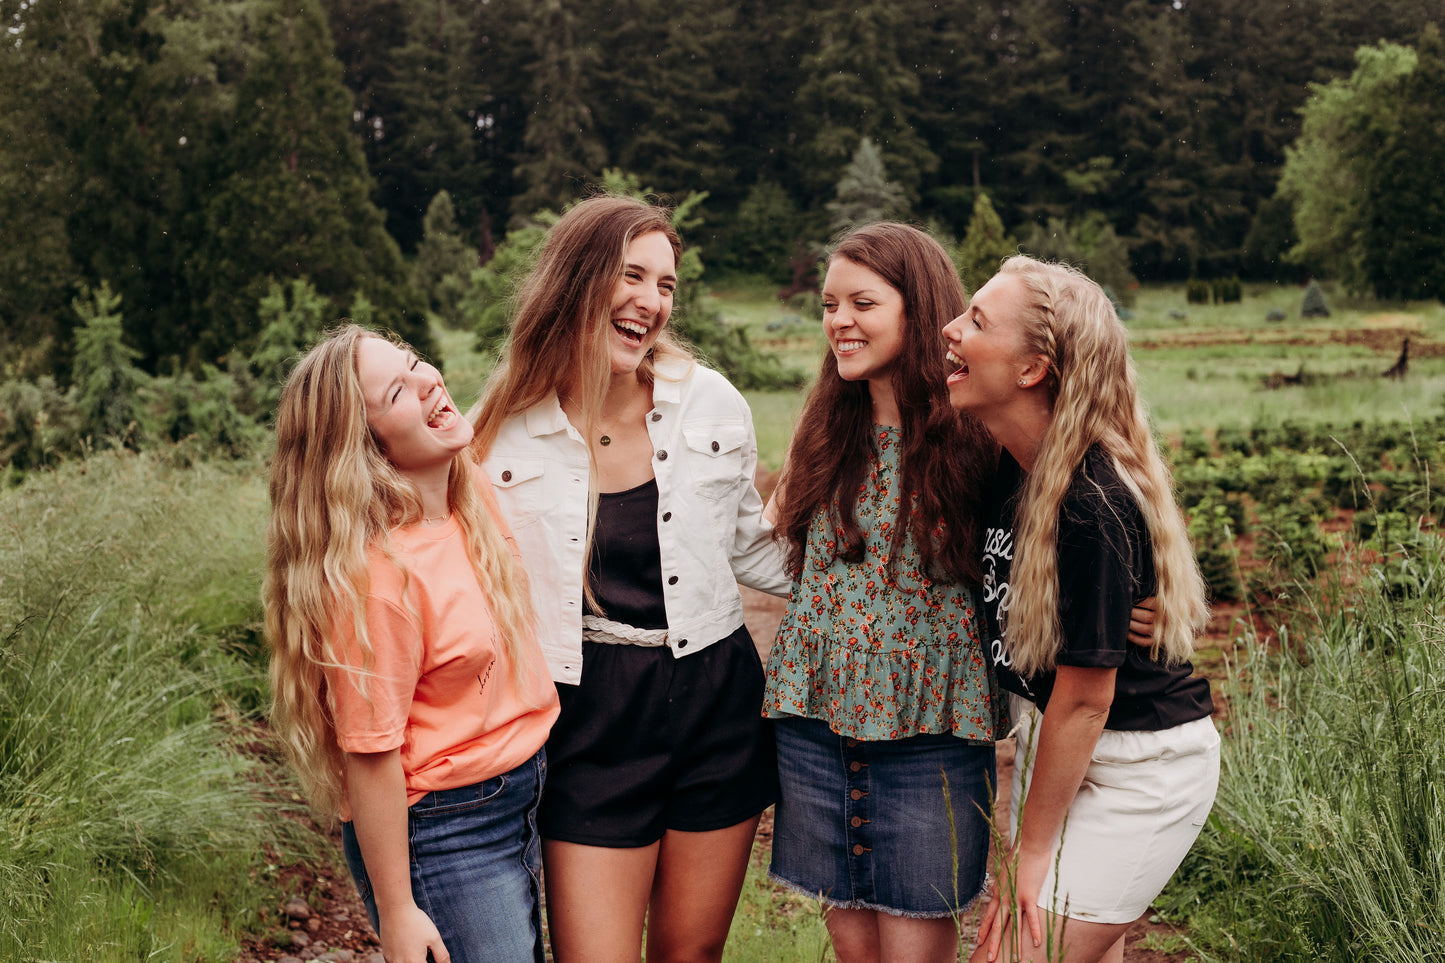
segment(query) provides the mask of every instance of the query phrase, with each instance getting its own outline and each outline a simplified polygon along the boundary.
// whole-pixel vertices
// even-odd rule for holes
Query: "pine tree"
[[[904,12],[893,3],[856,4],[850,0],[832,0],[812,7],[795,28],[813,41],[800,62],[802,81],[796,96],[797,161],[814,196],[821,198],[843,168],[860,137],[874,142],[902,194],[897,206],[907,210],[917,199],[924,177],[938,168],[938,158],[919,134],[913,118],[920,88],[916,71],[901,60],[900,49]]]
[[[881,151],[876,143],[865,137],[859,143],[836,186],[835,199],[827,203],[833,232],[842,232],[871,223],[905,216],[907,210],[905,193],[901,186],[888,178]]]
[[[428,206],[422,242],[418,248],[414,269],[416,287],[429,299],[431,308],[450,326],[459,326],[458,302],[471,271],[479,265],[476,251],[468,247],[459,235],[454,209],[448,192],[440,190]]]
[[[144,407],[141,393],[149,379],[134,365],[140,353],[125,343],[120,308],[121,298],[104,282],[95,292],[86,287],[72,305],[82,325],[75,333],[75,351],[72,374],[83,431],[97,444],[123,444],[133,446],[142,433]]]
[[[619,0],[594,28],[595,44],[608,54],[588,73],[598,129],[611,162],[668,195],[678,195],[737,178],[722,165],[724,146],[731,140],[732,131],[723,107],[734,94],[719,81],[717,51],[735,23],[735,12],[726,4],[693,5],[680,16],[676,0]]]
[[[1305,318],[1322,317],[1328,317],[1332,314],[1326,303],[1321,286],[1317,279],[1312,279],[1307,286],[1303,298],[1301,308],[1301,317]]]
[[[472,25],[462,6],[442,0],[413,0],[405,6],[399,33],[388,38],[392,45],[384,53],[386,69],[372,80],[360,124],[369,168],[376,180],[378,201],[386,214],[388,230],[406,252],[415,249],[423,234],[423,211],[438,191],[447,190],[463,224],[475,225],[482,209],[489,172],[479,153],[477,118],[485,93],[469,68]],[[389,2],[382,5],[383,13],[392,10]]]
[[[328,320],[330,305],[305,278],[295,278],[285,285],[273,280],[259,303],[257,312],[261,329],[249,358],[249,366],[257,386],[257,401],[262,415],[269,419],[274,413],[283,385],[292,365],[321,332]]]
[[[530,74],[529,97],[522,156],[514,173],[524,192],[513,198],[512,213],[524,218],[541,209],[561,209],[576,196],[586,179],[596,175],[604,165],[605,151],[597,135],[593,113],[584,93],[587,79],[596,66],[598,54],[582,41],[575,24],[575,15],[558,0],[538,0],[529,13],[531,42],[535,45],[536,60],[526,68]]]
[[[977,196],[964,239],[959,244],[955,258],[966,289],[974,292],[998,271],[1001,261],[1018,250],[1018,242],[1005,232],[1002,221],[993,206],[987,193],[980,192]]]
[[[370,201],[372,184],[359,146],[350,132],[352,108],[317,0],[258,0],[256,29],[258,54],[238,86],[229,174],[218,184],[204,210],[205,242],[192,261],[197,272],[205,272],[204,310],[196,318],[206,326],[193,334],[201,358],[216,357],[255,331],[255,307],[274,279],[306,277],[330,303],[331,317],[339,316],[358,291],[364,291],[386,323],[424,353],[432,347],[423,306],[411,285],[397,246],[384,230],[382,213]]]

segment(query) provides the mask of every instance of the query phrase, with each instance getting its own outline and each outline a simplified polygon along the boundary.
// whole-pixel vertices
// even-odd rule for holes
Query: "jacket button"
[[[854,801],[860,800],[864,794],[861,790],[857,789],[853,789],[850,793],[850,798]]]
[[[660,461],[665,461],[668,456],[666,450],[659,450],[656,454],[657,459]]]
[[[865,852],[865,848],[860,844],[855,844],[852,849],[853,855],[857,856],[861,856]]]
[[[501,478],[503,482],[509,482],[512,478],[512,472],[509,470],[504,470],[501,474]]]
[[[849,764],[850,771],[855,773],[861,770],[862,765],[859,761],[854,761]]]
[[[661,412],[653,411],[650,416],[652,422],[659,422],[662,418]]]
[[[850,823],[853,828],[861,827],[863,820],[859,817],[855,816],[851,818]]]
[[[677,645],[678,649],[682,649],[686,648],[688,644],[688,640],[682,638]]]
[[[673,514],[669,511],[664,513],[662,517],[663,522],[669,522]]]
[[[670,585],[675,585],[679,582],[678,576],[669,576],[668,583]]]
[[[720,450],[720,444],[716,441],[711,442],[711,450],[716,453]]]

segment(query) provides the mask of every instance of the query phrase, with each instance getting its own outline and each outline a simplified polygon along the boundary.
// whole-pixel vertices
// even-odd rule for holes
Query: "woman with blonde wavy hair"
[[[760,815],[776,798],[777,777],[772,729],[760,715],[764,672],[744,622],[738,582],[782,596],[790,585],[754,485],[757,452],[751,414],[739,392],[673,340],[669,325],[682,247],[665,208],[625,197],[597,196],[576,204],[551,228],[536,266],[520,289],[510,340],[478,407],[474,445],[521,548],[532,582],[541,643],[563,707],[547,748],[551,768],[540,814],[550,938],[558,962],[640,959],[644,937],[650,962],[720,960]]]
[[[299,362],[285,385],[277,415],[265,586],[267,636],[272,649],[273,723],[316,810],[342,818],[345,855],[389,962],[542,961],[536,812],[545,768],[542,745],[559,709],[533,634],[525,579],[487,483],[466,456],[473,429],[452,402],[436,369],[402,346],[350,324],[324,338]]]
[[[981,925],[974,961],[1013,960],[1122,961],[1124,932],[1147,908],[1185,856],[1212,805],[1220,766],[1208,681],[1194,673],[1188,659],[1207,616],[1203,585],[1172,490],[1171,477],[1149,431],[1123,327],[1102,288],[1073,268],[1015,255],[976,293],[967,310],[945,328],[951,404],[978,417],[1003,448],[986,517],[983,599],[992,661],[1010,700],[1019,741],[1014,777],[1011,850],[1003,854],[992,900]],[[1154,595],[1155,642],[1151,647],[1127,644],[1131,605]]]

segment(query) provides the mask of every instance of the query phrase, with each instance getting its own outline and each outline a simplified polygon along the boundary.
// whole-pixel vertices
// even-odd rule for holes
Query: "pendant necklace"
[[[600,437],[599,442],[602,446],[606,446],[610,445],[612,440],[609,435],[604,433]]]

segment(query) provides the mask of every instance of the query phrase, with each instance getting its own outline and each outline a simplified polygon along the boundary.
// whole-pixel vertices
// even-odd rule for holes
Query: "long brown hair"
[[[1058,522],[1060,507],[1088,450],[1096,444],[1104,451],[1141,509],[1152,546],[1156,580],[1155,657],[1174,664],[1188,658],[1208,615],[1203,582],[1188,539],[1185,522],[1173,496],[1172,477],[1150,433],[1122,323],[1107,296],[1097,284],[1073,268],[1017,255],[1003,262],[1001,272],[1020,278],[1026,301],[1021,312],[1025,354],[1046,358],[1048,372],[1040,387],[1049,393],[1053,412],[1026,483],[1017,515],[1016,555],[1011,572],[1008,637],[1016,670],[1025,675],[1052,669],[1063,638],[1058,609]]]
[[[469,414],[476,432],[470,449],[477,459],[485,459],[504,421],[544,401],[549,395],[566,396],[582,411],[583,425],[577,426],[591,448],[599,434],[598,425],[611,374],[610,316],[615,289],[624,272],[627,247],[634,239],[657,231],[666,235],[678,262],[683,250],[668,209],[628,197],[602,195],[579,202],[550,229],[538,262],[520,287],[512,329],[497,365],[478,402]],[[692,355],[673,337],[670,324],[664,328],[639,368],[639,376],[648,385],[656,381],[658,360],[671,357],[692,363]],[[588,568],[598,492],[595,455],[589,459],[589,522],[583,572],[584,594],[595,605]]]
[[[344,790],[343,757],[335,736],[326,669],[342,669],[364,694],[373,652],[364,616],[372,548],[391,558],[391,530],[423,520],[422,499],[412,483],[389,462],[369,427],[356,359],[360,341],[379,335],[350,324],[329,334],[303,357],[287,379],[278,407],[270,484],[271,512],[266,533],[267,559],[263,591],[273,693],[272,721],[310,799],[320,812],[334,813]],[[476,488],[471,461],[464,452],[451,462],[447,503],[462,530],[475,574],[496,620],[499,645],[509,661],[517,692],[526,692],[530,674],[525,646],[534,645],[526,578]],[[336,627],[349,618],[365,664],[356,668],[341,662]]]
[[[893,528],[890,558],[896,560],[910,534],[927,570],[955,580],[980,580],[980,515],[984,480],[993,463],[994,444],[974,418],[960,415],[949,404],[946,381],[949,372],[941,335],[942,326],[966,309],[967,300],[954,265],[938,243],[925,233],[907,225],[883,221],[851,232],[834,248],[829,261],[842,258],[873,271],[902,295],[904,322],[902,346],[889,374],[901,414],[901,493],[899,513]],[[808,395],[791,444],[777,506],[777,534],[788,542],[788,563],[795,579],[802,571],[808,529],[816,513],[825,510],[844,534],[836,550],[839,557],[855,562],[863,558],[863,535],[856,518],[856,499],[875,454],[872,407],[867,381],[849,382],[840,377],[832,350],[824,354],[819,377]]]

